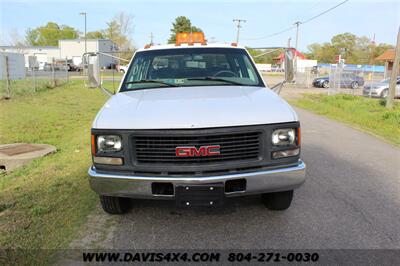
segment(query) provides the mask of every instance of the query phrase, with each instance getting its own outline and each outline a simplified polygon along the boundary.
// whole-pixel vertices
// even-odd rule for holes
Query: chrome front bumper
[[[270,192],[285,191],[297,188],[305,182],[305,173],[306,165],[300,160],[298,165],[289,167],[245,173],[214,176],[188,177],[159,177],[139,176],[121,175],[98,173],[92,166],[88,172],[90,176],[90,185],[93,190],[100,195],[136,198],[173,198],[175,195],[156,195],[152,193],[152,182],[159,182],[172,183],[174,187],[177,185],[182,185],[189,184],[193,185],[198,184],[224,183],[229,180],[240,179],[246,179],[246,190],[244,191],[225,193],[226,197],[254,194],[258,194]]]

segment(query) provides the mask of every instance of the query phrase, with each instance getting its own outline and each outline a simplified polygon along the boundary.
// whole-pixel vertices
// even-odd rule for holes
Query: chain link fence
[[[363,86],[376,82],[378,82],[385,78],[384,70],[383,66],[361,66],[351,67],[339,64],[325,64],[320,66],[301,68],[297,68],[296,79],[296,85],[305,88],[319,88],[326,89],[326,93],[329,95],[340,93],[352,94],[357,95],[361,95]]]
[[[29,62],[28,66],[22,65],[12,65],[8,63],[8,61],[3,60],[1,69],[7,73],[3,77],[0,81],[0,98],[10,98],[21,95],[30,94],[49,89],[57,87],[66,83],[69,81],[69,72],[79,70],[78,67],[72,66],[70,60],[53,58],[45,63],[37,63],[36,58],[29,58]],[[14,78],[9,74],[13,71],[25,72],[22,77]]]

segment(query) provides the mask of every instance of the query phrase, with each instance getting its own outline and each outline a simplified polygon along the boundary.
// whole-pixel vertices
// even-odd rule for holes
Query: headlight
[[[273,145],[281,146],[282,145],[290,145],[295,144],[296,137],[295,130],[295,129],[291,128],[293,129],[278,129],[273,131],[272,136],[272,141]]]
[[[112,152],[116,152],[122,150],[122,141],[120,136],[114,135],[101,135],[97,136],[97,151],[100,152],[106,152],[104,153]]]

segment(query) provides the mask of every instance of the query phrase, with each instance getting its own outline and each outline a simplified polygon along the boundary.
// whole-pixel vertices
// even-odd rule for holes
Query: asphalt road
[[[213,209],[177,209],[173,202],[142,200],[134,200],[132,208],[128,214],[120,216],[107,215],[99,207],[78,239],[72,243],[72,247],[86,247],[137,249],[179,248],[212,249],[261,249],[266,248],[323,249],[327,248],[342,249],[389,249],[400,249],[400,149],[384,142],[375,137],[326,118],[301,110],[297,110],[301,120],[303,137],[302,159],[307,163],[307,176],[306,183],[296,191],[292,205],[288,210],[280,212],[269,211],[262,204],[258,196],[230,199],[223,208]]]

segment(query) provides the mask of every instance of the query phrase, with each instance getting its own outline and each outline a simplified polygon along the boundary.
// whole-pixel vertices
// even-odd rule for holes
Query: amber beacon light
[[[195,43],[200,43],[204,45],[206,44],[206,42],[205,37],[203,32],[182,32],[176,34],[176,41],[175,45],[178,46],[182,45],[180,44],[185,44],[192,45]]]

